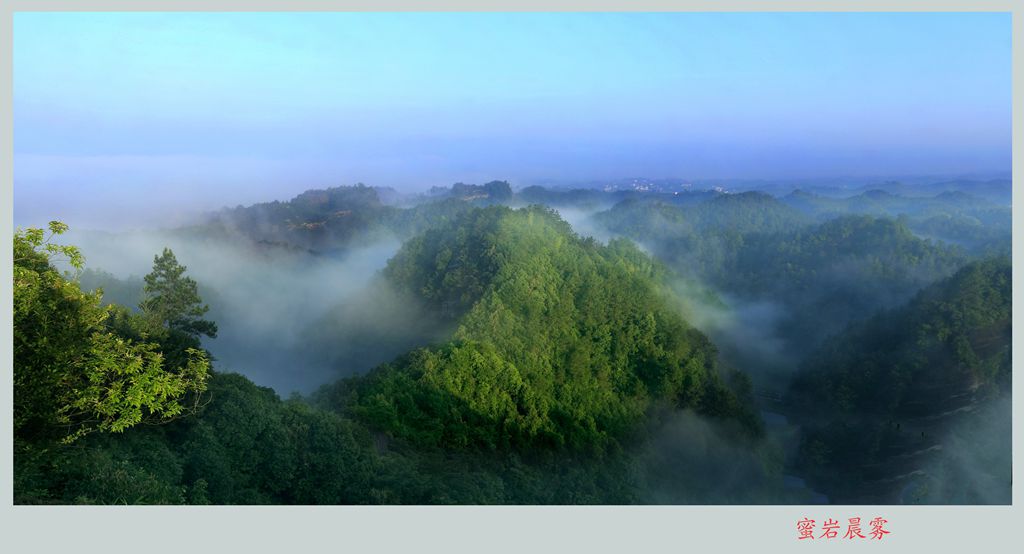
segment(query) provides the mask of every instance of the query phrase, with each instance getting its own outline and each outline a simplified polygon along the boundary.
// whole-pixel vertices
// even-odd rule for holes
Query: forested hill
[[[923,287],[951,274],[965,262],[966,257],[960,249],[917,237],[899,220],[866,216],[846,216],[791,233],[749,236],[731,250],[735,257],[721,264],[710,276],[710,282],[743,298],[771,298],[786,309],[786,314],[779,323],[779,333],[801,356],[817,346],[821,340],[841,331],[850,323],[873,315],[876,311],[897,306],[907,301]]]
[[[845,198],[834,198],[797,190],[779,200],[820,222],[847,215],[868,215],[898,218],[919,236],[937,239],[962,246],[970,252],[984,257],[999,254],[1010,255],[1011,210],[1008,197],[995,201],[977,196],[972,193],[984,191],[967,188],[947,190],[933,196],[910,197],[883,190],[872,190]]]
[[[638,240],[648,240],[654,237],[659,237],[664,240],[677,240],[696,233],[717,232],[733,234],[764,233],[791,231],[811,223],[811,219],[767,194],[759,192],[747,192],[738,194],[718,194],[704,198],[699,202],[682,205],[654,196],[628,199],[595,216],[595,220],[612,232]]]
[[[491,207],[469,211],[408,242],[382,272],[385,280],[411,293],[456,329],[447,340],[417,349],[364,375],[323,388],[312,403],[296,396],[287,401],[240,375],[219,372],[200,348],[194,327],[217,333],[214,323],[196,318],[205,313],[195,284],[166,249],[145,279],[141,312],[100,304],[99,293],[88,295],[49,264],[42,231],[16,236],[16,345],[15,502],[20,503],[558,503],[630,503],[652,498],[651,485],[672,476],[674,498],[696,503],[783,495],[779,469],[762,456],[761,421],[752,408],[749,385],[742,375],[719,370],[714,345],[667,307],[661,267],[625,240],[603,245],[577,235],[549,209]],[[745,480],[708,486],[698,475],[674,475],[658,453],[687,435],[691,428],[710,449],[693,452],[695,463],[717,467],[717,457],[740,451]],[[134,356],[128,372],[108,360],[123,350]],[[71,379],[81,367],[93,372],[97,380]],[[95,405],[105,390],[120,392]],[[140,405],[124,390],[143,395]],[[62,361],[77,358],[74,368]]]
[[[892,191],[880,189],[869,190],[852,196],[840,197],[825,196],[798,189],[780,199],[784,203],[819,219],[826,219],[840,215],[856,214],[897,216],[902,214],[909,216],[958,215],[971,215],[977,213],[997,213],[1009,210],[1009,198],[1004,202],[997,202],[975,195],[976,190],[970,187],[962,189],[948,190],[927,196],[906,196]]]
[[[167,231],[91,235],[82,250],[58,245],[67,226],[22,230],[15,234],[15,501],[19,503],[804,503],[826,497],[837,502],[1003,502],[1010,489],[1003,476],[1009,401],[1009,260],[1000,258],[964,266],[1009,240],[999,213],[982,222],[983,205],[954,191],[936,202],[964,205],[972,214],[862,215],[848,213],[822,221],[814,214],[763,193],[511,190],[506,182],[436,189],[400,205],[380,189],[361,186],[309,191],[293,199],[220,212],[200,226]],[[921,236],[926,226],[938,234],[964,229],[978,231],[972,247]],[[584,237],[549,206],[515,208],[533,198],[557,205],[576,228],[607,240]],[[861,200],[890,204],[892,193],[869,193]],[[309,395],[280,400],[291,389]]]
[[[1009,502],[1009,395],[1011,380],[1011,265],[1006,257],[967,265],[951,277],[924,289],[905,307],[877,315],[827,342],[807,363],[791,385],[790,401],[806,430],[800,458],[802,466],[832,498],[841,503],[942,502],[971,503]]]
[[[761,430],[750,404],[730,389],[716,366],[716,351],[707,339],[665,306],[660,267],[628,242],[614,240],[607,246],[577,236],[555,213],[540,207],[516,210],[495,207],[471,211],[408,242],[383,272],[399,288],[415,292],[424,303],[458,324],[450,341],[415,351],[368,374],[324,391],[321,396],[328,404],[346,410],[389,434],[425,446],[466,447],[486,449],[566,448],[597,453],[619,444],[656,405],[682,408],[736,422],[754,436]]]
[[[673,195],[626,191],[606,192],[588,189],[566,191],[550,190],[534,186],[515,193],[506,181],[492,181],[482,185],[456,183],[450,187],[434,187],[426,194],[399,197],[391,190],[359,184],[306,191],[287,201],[275,201],[223,209],[209,215],[203,223],[178,231],[185,234],[202,237],[241,236],[258,244],[327,253],[337,252],[388,235],[405,239],[436,225],[448,222],[458,214],[476,207],[495,205],[524,205],[539,204],[589,210],[629,199],[648,200],[656,199],[676,205],[695,205],[724,195],[706,191]]]
[[[400,203],[389,190],[360,184],[306,191],[287,201],[275,201],[224,209],[209,215],[204,223],[179,231],[201,236],[240,235],[258,243],[327,252],[337,251],[386,234],[407,238],[435,225],[450,221],[457,214],[473,208],[494,205],[527,205],[536,204],[590,210],[621,202],[623,208],[639,209],[654,202],[674,211],[668,218],[676,219],[685,212],[688,230],[729,229],[739,232],[783,230],[807,223],[811,220],[794,209],[763,193],[726,194],[710,191],[700,191],[672,194],[619,191],[608,192],[586,189],[562,191],[533,186],[514,193],[506,181],[493,181],[483,185],[455,184],[448,188],[435,187],[427,194],[405,197]],[[621,235],[632,236],[628,228],[612,229]]]
[[[709,273],[714,283],[743,295],[760,294],[770,291],[780,292],[786,295],[799,295],[807,291],[827,291],[839,288],[872,304],[872,311],[893,297],[907,297],[932,280],[951,274],[954,269],[963,263],[964,257],[959,250],[918,238],[899,220],[866,216],[846,216],[792,234],[748,236],[735,251],[735,257],[715,269],[718,273]]]
[[[803,351],[856,320],[908,300],[920,288],[951,273],[965,262],[966,255],[961,248],[917,237],[903,220],[851,214],[815,224],[809,217],[767,195],[756,193],[723,195],[694,206],[680,207],[658,202],[625,201],[594,217],[607,230],[641,242],[680,277],[692,279],[744,300],[769,299],[784,311],[778,334],[797,351]]]
[[[409,205],[401,207],[384,200],[393,200],[393,191],[361,185],[309,190],[285,202],[276,201],[226,209],[211,215],[206,223],[192,228],[190,232],[207,235],[238,234],[259,243],[303,248],[318,252],[332,252],[377,239],[386,234],[406,238],[436,224],[447,221],[456,214],[474,207],[506,202],[513,195],[507,182],[495,181],[480,186],[457,183],[450,188],[437,190],[432,194],[417,198]]]
[[[402,197],[392,190],[360,185],[309,190],[287,201],[276,201],[225,209],[210,215],[205,222],[181,232],[207,237],[238,234],[260,244],[332,253],[384,235],[408,238],[432,226],[450,221],[457,214],[472,208],[497,204],[514,206],[536,204],[587,211],[615,207],[594,217],[596,222],[615,234],[639,240],[684,240],[692,243],[693,233],[721,235],[714,240],[731,244],[737,235],[788,232],[808,225],[850,215],[901,218],[916,234],[958,244],[980,254],[1008,252],[1009,208],[955,188],[929,197],[909,197],[883,190],[871,190],[849,197],[838,198],[797,190],[777,198],[763,192],[726,193],[706,190],[665,193],[627,190],[605,191],[590,189],[552,190],[532,185],[514,193],[506,181],[494,181],[481,185],[457,183],[449,187],[435,187],[427,194]]]
[[[259,243],[318,251],[344,247],[359,239],[373,236],[386,230],[385,222],[398,210],[382,203],[377,189],[362,185],[350,187],[340,187],[323,190],[309,190],[286,202],[275,201],[226,209],[211,215],[207,222],[187,230],[193,233],[210,236],[225,235],[240,235]]]

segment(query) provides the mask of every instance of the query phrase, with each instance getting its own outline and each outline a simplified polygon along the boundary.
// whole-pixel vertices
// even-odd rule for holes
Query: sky
[[[410,192],[453,183],[504,179],[520,186],[542,181],[600,181],[630,177],[704,179],[803,179],[816,177],[1009,173],[1011,161],[1011,20],[1009,14],[563,13],[21,13],[14,15],[14,224],[34,224],[57,217],[91,226],[171,224],[195,211],[290,197],[303,190],[361,182]]]

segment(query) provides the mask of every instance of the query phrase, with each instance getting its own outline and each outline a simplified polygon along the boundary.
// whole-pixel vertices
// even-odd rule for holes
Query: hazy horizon
[[[87,224],[173,224],[203,210],[292,197],[303,190],[361,182],[408,192],[456,182],[481,183],[499,178],[520,186],[544,182],[606,181],[636,176],[696,179],[803,180],[841,176],[868,180],[893,175],[1009,175],[1011,160],[1010,16],[1006,14],[841,14],[727,13],[620,14],[260,13],[19,13],[14,16],[15,225],[56,218]]]

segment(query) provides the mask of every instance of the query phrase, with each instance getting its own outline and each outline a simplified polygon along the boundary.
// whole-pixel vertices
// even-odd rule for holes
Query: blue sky
[[[458,181],[477,182],[501,177],[519,185],[542,179],[576,181],[634,176],[699,178],[785,178],[1009,172],[1011,156],[1011,23],[1009,14],[783,14],[769,13],[585,14],[17,13],[14,28],[15,223],[50,209],[61,214],[100,208],[116,200],[138,211],[155,202],[169,212],[286,197],[305,188],[362,182],[411,190]]]

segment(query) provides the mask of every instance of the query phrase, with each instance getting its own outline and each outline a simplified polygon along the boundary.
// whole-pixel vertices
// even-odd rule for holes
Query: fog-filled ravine
[[[504,181],[436,187],[416,195],[362,185],[328,188],[194,216],[189,226],[127,230],[70,227],[15,234],[15,348],[16,396],[38,400],[16,405],[16,503],[678,503],[1005,504],[1010,502],[1010,181],[865,182],[855,186],[708,185],[636,181],[587,188],[515,187]],[[87,381],[46,368],[80,366],[94,370]],[[138,360],[124,370],[108,359]]]

